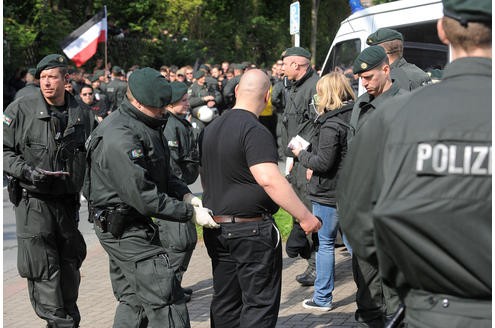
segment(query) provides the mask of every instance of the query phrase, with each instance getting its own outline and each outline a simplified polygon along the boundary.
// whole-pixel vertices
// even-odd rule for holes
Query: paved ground
[[[355,310],[355,287],[352,277],[350,255],[344,250],[340,247],[336,251],[336,288],[334,292],[334,309],[329,312],[320,312],[304,309],[301,305],[302,300],[312,296],[313,287],[302,287],[295,281],[294,277],[305,270],[305,260],[299,259],[291,259],[284,255],[283,284],[281,306],[277,327],[292,328],[301,328],[305,327],[320,328],[327,327],[346,328],[353,327],[355,323],[353,314]],[[107,328],[112,327],[114,311],[116,307],[116,302],[112,293],[108,272],[108,259],[106,254],[97,242],[88,249],[88,255],[81,269],[82,279],[78,304],[82,315],[81,328]],[[212,294],[212,286],[210,261],[203,243],[199,242],[193,255],[189,269],[184,278],[183,286],[192,287],[194,291],[193,298],[188,305],[192,328],[198,328],[209,327],[209,306]],[[3,301],[3,326],[8,328],[45,327],[45,322],[36,317],[29,301],[26,281],[18,276],[16,270],[4,272],[3,287],[4,294]]]

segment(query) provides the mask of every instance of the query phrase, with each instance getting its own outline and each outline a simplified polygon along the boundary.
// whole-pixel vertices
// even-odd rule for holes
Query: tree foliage
[[[108,46],[109,59],[113,63],[126,68],[134,64],[154,66],[193,64],[197,62],[219,63],[224,60],[233,62],[250,61],[268,68],[292,42],[289,32],[289,6],[292,0],[130,0],[126,2],[119,0],[4,0],[4,63],[4,75],[8,75],[8,70],[20,66],[32,66],[43,56],[49,53],[61,52],[60,41],[106,5],[111,36]],[[316,41],[315,61],[317,66],[322,64],[329,46],[342,19],[351,14],[347,0],[320,1],[318,13],[318,30]],[[310,49],[311,22],[311,0],[301,0],[301,46]],[[98,57],[103,55],[103,47],[99,47]],[[122,39],[116,36],[122,32],[126,36]],[[86,66],[91,67],[94,63],[92,59]]]

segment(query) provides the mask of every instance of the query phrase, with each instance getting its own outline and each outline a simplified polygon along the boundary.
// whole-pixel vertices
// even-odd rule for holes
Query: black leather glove
[[[48,176],[41,172],[28,166],[25,170],[24,168],[23,175],[24,179],[30,182],[36,186],[38,186],[47,182],[48,178]]]

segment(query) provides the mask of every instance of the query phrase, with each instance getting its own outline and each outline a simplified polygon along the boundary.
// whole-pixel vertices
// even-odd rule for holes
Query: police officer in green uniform
[[[355,60],[353,64],[353,73],[359,76],[363,85],[367,91],[356,100],[351,116],[350,122],[358,136],[360,128],[365,125],[367,120],[374,115],[374,111],[379,111],[384,102],[399,95],[409,93],[406,90],[400,89],[396,83],[392,83],[390,76],[390,68],[385,50],[379,46],[371,46],[362,51]],[[399,307],[399,300],[395,291],[383,284],[378,274],[378,266],[376,258],[363,258],[359,256],[353,256],[353,274],[357,285],[356,304],[357,302],[356,318],[359,326],[368,327],[382,327],[393,315]],[[340,211],[340,203],[338,201],[340,221],[342,227],[353,249],[355,244],[360,242],[360,238],[367,240],[373,236],[371,231],[362,232],[362,227],[353,223],[357,219],[345,212]],[[343,167],[349,166],[349,160],[345,159]],[[353,149],[353,142],[349,143],[348,149]],[[341,191],[337,189],[337,196]],[[371,221],[371,217],[367,218]]]
[[[206,80],[206,74],[204,70],[197,70],[194,75],[195,82],[190,86],[188,91],[189,97],[189,101],[191,108],[191,112],[193,116],[200,119],[198,114],[198,110],[203,106],[207,106],[208,108],[217,109],[217,106],[219,106],[222,100],[222,96],[218,89],[219,88],[208,87]]]
[[[110,275],[114,292],[119,301],[114,321],[114,327],[142,327],[144,318],[143,308],[152,327],[190,327],[189,319],[183,293],[179,286],[175,272],[159,239],[158,228],[150,218],[185,222],[193,219],[195,223],[210,227],[218,227],[209,214],[208,209],[191,205],[188,186],[172,174],[170,167],[170,154],[163,135],[163,129],[166,119],[164,107],[170,103],[173,89],[159,72],[151,68],[134,70],[130,77],[127,96],[117,111],[105,119],[94,131],[86,143],[89,169],[86,176],[84,192],[90,206],[90,214],[95,226],[95,231],[110,260]]]
[[[379,270],[384,282],[397,289],[405,307],[405,320],[408,327],[491,327],[492,267],[491,253],[492,239],[491,197],[492,141],[491,115],[492,97],[491,32],[492,10],[490,1],[466,0],[443,0],[444,16],[437,23],[439,39],[451,46],[453,61],[446,66],[442,81],[407,95],[394,98],[387,102],[366,123],[355,137],[341,176],[339,203],[341,215],[352,219],[344,228],[354,234],[352,246],[355,254],[364,259],[378,258]],[[352,229],[351,224],[361,228]]]
[[[117,66],[112,67],[112,72],[111,81],[106,84],[104,90],[107,95],[110,102],[110,111],[112,112],[116,110],[120,105],[124,99],[126,94],[127,88],[127,82],[123,81],[121,78],[123,74],[123,69]]]
[[[290,82],[286,86],[286,96],[285,107],[282,117],[282,123],[281,134],[282,146],[288,161],[293,161],[293,164],[287,177],[298,196],[310,210],[312,206],[308,198],[306,168],[299,163],[287,146],[291,139],[296,136],[304,125],[315,119],[317,113],[312,109],[313,95],[316,94],[316,84],[319,78],[318,74],[310,67],[311,53],[302,47],[292,47],[287,49],[280,55],[283,62],[282,67],[284,74]],[[315,253],[313,249],[311,253],[311,257],[308,261],[308,266],[304,273],[297,276],[296,280],[300,283],[305,286],[313,285],[316,276],[315,263]]]
[[[189,105],[187,92],[188,88],[185,83],[175,81],[171,83],[173,85],[171,103],[165,107],[169,113],[168,119],[164,130],[164,134],[170,151],[170,164],[172,172],[187,184],[191,184],[195,182],[199,174],[199,155],[197,143],[194,137],[191,124],[185,118]],[[172,266],[176,271],[180,283],[182,281],[182,277],[187,268],[197,241],[197,234],[195,225],[192,221],[182,222],[176,222],[164,220],[158,220],[157,223],[160,229],[160,238],[166,250]],[[183,288],[186,297],[186,301],[190,300],[192,289],[188,288]],[[190,201],[202,207],[202,203],[200,199],[194,196]]]
[[[403,36],[400,32],[387,28],[382,28],[369,35],[366,42],[369,46],[378,45],[384,48],[389,59],[392,80],[402,89],[410,91],[424,85],[431,83],[431,79],[429,75],[415,65],[406,61],[403,57],[403,52],[404,48],[403,43]]]
[[[85,153],[84,143],[90,132],[90,113],[80,107],[72,95],[65,91],[64,85],[68,79],[66,58],[58,54],[52,54],[43,58],[37,65],[35,75],[40,81],[40,90],[20,98],[9,105],[4,112],[3,138],[4,170],[9,176],[9,196],[15,207],[16,227],[18,243],[18,270],[21,277],[27,278],[29,294],[34,310],[39,317],[47,321],[49,327],[78,327],[81,319],[77,304],[80,276],[79,269],[86,255],[86,246],[82,236],[78,229],[79,193],[83,184],[85,165]]]

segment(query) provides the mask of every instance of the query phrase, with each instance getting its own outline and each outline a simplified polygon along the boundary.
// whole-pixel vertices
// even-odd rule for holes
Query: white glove
[[[183,195],[183,201],[192,205],[193,206],[202,208],[203,206],[201,199],[199,197],[195,196],[191,193],[190,193]]]
[[[206,208],[193,206],[194,211],[192,219],[194,223],[207,228],[218,228],[221,226],[213,220],[211,210],[210,210]]]

